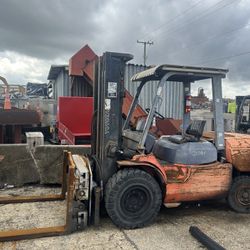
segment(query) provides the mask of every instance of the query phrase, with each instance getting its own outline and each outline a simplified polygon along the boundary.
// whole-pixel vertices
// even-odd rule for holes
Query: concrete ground
[[[181,207],[169,209],[163,207],[155,223],[145,228],[133,230],[121,230],[114,226],[108,217],[101,218],[101,224],[97,227],[91,226],[87,230],[75,233],[65,236],[52,237],[21,241],[0,243],[0,250],[27,249],[63,249],[67,250],[84,249],[199,249],[203,248],[189,233],[189,226],[193,225],[197,226],[215,240],[227,249],[250,249],[250,215],[238,214],[230,210],[225,202],[208,202],[200,204],[186,204]],[[45,203],[34,203],[18,204],[0,205],[0,230],[34,227],[64,225],[65,202],[47,202]],[[47,189],[38,189],[27,188],[23,188],[30,193],[39,192],[47,193]],[[8,190],[3,193],[8,194],[12,192]]]

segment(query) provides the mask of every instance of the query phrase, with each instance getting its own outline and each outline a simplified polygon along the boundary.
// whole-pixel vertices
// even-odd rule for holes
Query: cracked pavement
[[[63,249],[67,250],[76,249],[166,249],[201,249],[202,247],[190,234],[188,230],[191,225],[197,226],[205,233],[220,244],[227,249],[250,249],[250,214],[238,214],[230,210],[225,202],[212,201],[214,202],[204,202],[200,204],[187,204],[177,208],[162,208],[161,211],[154,224],[144,228],[133,230],[122,230],[113,225],[111,220],[106,216],[101,218],[101,222],[98,227],[90,226],[86,230],[73,233],[69,235],[11,242],[0,243],[0,250],[11,250],[16,249],[20,250],[27,249]],[[4,205],[0,206],[0,220],[1,230],[35,227],[64,225],[65,201],[57,201],[55,202],[12,204]],[[35,189],[26,187],[25,190],[30,193],[44,193],[44,189]],[[11,190],[7,190],[2,193],[11,194]],[[57,191],[52,190],[53,193]]]

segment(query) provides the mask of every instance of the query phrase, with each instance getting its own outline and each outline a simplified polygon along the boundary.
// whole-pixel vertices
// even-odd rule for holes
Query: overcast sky
[[[88,0],[0,0],[0,75],[6,77],[11,84],[25,84],[29,81],[40,82],[47,82],[47,76],[51,64],[67,64],[70,57],[83,46],[87,44],[99,55],[106,51],[128,52],[134,55],[134,63],[143,64],[143,46],[136,43],[137,39],[153,41],[153,45],[148,47],[148,55],[147,64],[160,64],[164,63],[186,65],[198,65],[214,67],[228,68],[230,72],[224,83],[224,96],[231,97],[242,94],[250,94],[250,0],[154,0],[148,1],[144,0]]]

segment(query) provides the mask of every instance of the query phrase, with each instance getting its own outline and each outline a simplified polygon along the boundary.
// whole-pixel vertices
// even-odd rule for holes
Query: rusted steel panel
[[[226,139],[229,138],[239,138],[243,139],[241,138],[246,138],[250,139],[250,135],[248,134],[233,133],[231,132],[225,132],[224,135]],[[203,138],[208,139],[214,139],[215,137],[215,132],[213,131],[207,131],[209,132],[204,132],[203,134]]]
[[[232,177],[232,165],[228,163],[224,164],[218,162],[213,164],[198,166],[200,165],[186,166],[173,166],[172,168],[168,166],[164,167],[167,173],[168,180],[166,196],[165,195],[164,203],[173,203],[187,201],[207,200],[226,196],[227,193],[231,185]]]
[[[153,168],[158,171],[159,175],[160,173],[161,178],[166,185],[167,183],[167,178],[166,173],[164,169],[159,163],[155,157],[151,154],[149,155],[137,155],[132,158],[132,160],[117,161],[119,167],[140,167],[144,168],[146,167]]]
[[[232,165],[229,163],[224,163],[216,162],[211,164],[201,165],[182,165],[178,164],[174,165],[165,165],[157,160],[153,154],[147,155],[137,155],[133,157],[131,161],[118,161],[118,166],[134,167],[139,165],[143,167],[152,166],[158,170],[165,181],[166,185],[166,194],[164,199],[164,203],[175,203],[187,201],[207,200],[212,199],[218,198],[225,197],[231,185],[232,179]]]
[[[230,163],[238,170],[242,172],[250,172],[250,135],[246,134],[232,133],[225,133],[225,142],[226,160]],[[212,130],[211,132],[207,132],[203,134],[203,138],[213,141],[214,139],[214,133]]]
[[[14,128],[14,142],[17,144],[22,142],[21,138],[22,132],[22,127],[19,125],[15,125]]]
[[[132,102],[133,100],[133,98],[127,90],[125,90],[125,97],[123,98],[122,113],[126,115],[127,116]],[[137,106],[134,111],[132,118],[131,116],[131,121],[132,125],[135,125],[139,117],[147,116],[147,114],[144,110],[140,105],[137,105]]]
[[[0,124],[5,125],[23,125],[36,124],[40,123],[40,118],[38,112],[31,110],[11,109],[13,110],[0,110]]]
[[[232,138],[227,138],[225,139],[226,143],[226,158],[228,162],[232,163],[234,167],[238,170],[242,172],[250,172],[250,136],[249,138],[245,137],[230,137]]]
[[[26,202],[24,203],[31,202],[36,202],[47,201],[64,200],[64,197],[60,194],[56,194],[54,195],[33,196],[25,196],[7,197],[0,197],[0,204],[6,204],[17,203],[21,203]]]
[[[181,132],[180,127],[182,123],[182,120],[177,120],[169,118],[162,119],[158,118],[156,118],[156,124],[158,131],[158,136],[165,135],[174,135],[180,132]]]
[[[0,241],[9,241],[29,239],[39,238],[43,237],[54,236],[58,235],[65,234],[65,226],[58,226],[56,227],[37,228],[31,229],[27,229],[15,230],[0,232]]]
[[[69,62],[69,75],[72,76],[82,76],[85,74],[93,83],[93,69],[94,61],[97,57],[97,56],[91,48],[87,45],[86,45],[82,48],[72,56]]]

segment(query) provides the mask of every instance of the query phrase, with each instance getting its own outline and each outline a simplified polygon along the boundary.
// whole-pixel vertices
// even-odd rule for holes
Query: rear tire
[[[105,193],[105,204],[107,212],[114,224],[121,228],[129,229],[138,228],[145,226],[151,223],[156,217],[161,207],[162,201],[162,192],[157,182],[151,175],[144,171],[138,169],[134,169],[124,169],[119,171],[110,178],[106,186]]]
[[[231,208],[237,212],[242,213],[249,213],[250,211],[250,176],[240,176],[235,178],[229,192],[228,198],[228,202]]]

